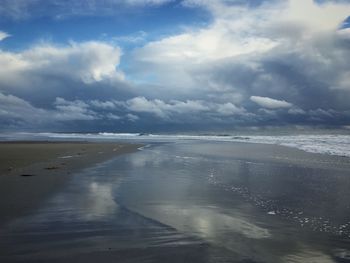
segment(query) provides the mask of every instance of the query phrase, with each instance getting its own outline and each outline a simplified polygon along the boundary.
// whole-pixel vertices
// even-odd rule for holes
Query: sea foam
[[[160,141],[164,142],[192,140],[212,141],[231,142],[243,142],[252,143],[273,144],[296,148],[308,152],[342,156],[350,157],[350,135],[329,134],[315,135],[317,134],[307,135],[285,135],[281,136],[265,135],[259,135],[235,136],[227,135],[223,136],[217,135],[173,135],[169,134],[163,135],[132,133],[112,133],[103,132],[99,133],[22,133],[0,134],[0,140],[6,140],[41,139],[58,139],[62,140],[67,139],[108,140],[132,140],[144,142]]]

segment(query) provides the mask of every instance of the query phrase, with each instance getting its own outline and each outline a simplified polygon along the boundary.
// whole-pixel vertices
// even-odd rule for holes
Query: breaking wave
[[[166,141],[192,140],[213,141],[236,142],[258,143],[267,144],[273,144],[296,148],[308,152],[342,156],[350,157],[350,135],[339,135],[335,134],[323,135],[282,135],[284,136],[260,135],[235,136],[229,135],[174,135],[168,134],[166,135],[138,133],[119,133],[102,132],[98,133],[26,133],[4,134],[0,134],[0,140],[12,140],[35,139],[65,139],[110,140],[134,140],[146,142],[159,141],[168,142]]]

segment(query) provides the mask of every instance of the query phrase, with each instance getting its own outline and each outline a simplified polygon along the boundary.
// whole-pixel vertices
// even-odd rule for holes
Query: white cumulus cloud
[[[1,41],[11,36],[11,35],[3,31],[0,31],[0,41]]]
[[[251,95],[250,100],[265,108],[272,109],[285,108],[289,108],[293,106],[292,104],[283,100],[278,100],[267,97],[253,96],[252,97]]]
[[[125,81],[123,72],[119,70],[120,58],[122,54],[121,49],[117,46],[103,42],[95,41],[77,43],[73,42],[66,45],[56,45],[49,43],[41,43],[26,49],[19,51],[8,51],[0,50],[0,82],[1,90],[16,96],[22,97],[32,102],[35,101],[42,104],[48,101],[52,101],[57,97],[67,98],[72,97],[76,97],[77,93],[86,98],[99,97],[100,94],[107,96],[112,95],[127,85]]]
[[[99,81],[104,79],[119,78],[123,78],[123,75],[115,69],[119,65],[121,53],[119,48],[102,42],[98,42],[90,41],[92,42],[72,43],[68,46],[64,47],[57,47],[50,44],[43,44],[18,54],[29,69],[38,70],[39,68],[42,72],[49,71],[54,74],[70,75],[74,78],[78,78],[87,83]]]

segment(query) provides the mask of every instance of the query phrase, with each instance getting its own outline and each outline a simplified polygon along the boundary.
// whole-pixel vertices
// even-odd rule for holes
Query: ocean
[[[281,145],[300,149],[309,152],[350,157],[350,134],[346,133],[324,133],[298,134],[293,133],[292,135],[259,135],[245,135],[247,134],[231,135],[227,134],[221,135],[205,135],[171,134],[116,133],[103,132],[97,133],[52,133],[48,132],[44,133],[38,133],[21,132],[17,133],[4,133],[0,134],[0,140],[91,140],[105,140],[109,141],[122,140],[147,143],[148,142],[172,142],[188,140],[222,142],[237,142],[256,143]]]

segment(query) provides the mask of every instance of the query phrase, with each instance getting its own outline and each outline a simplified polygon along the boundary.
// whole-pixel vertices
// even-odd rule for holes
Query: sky
[[[149,132],[231,130],[243,127],[319,127],[350,128],[350,1],[310,0],[92,0],[0,0],[0,131],[125,132]]]

